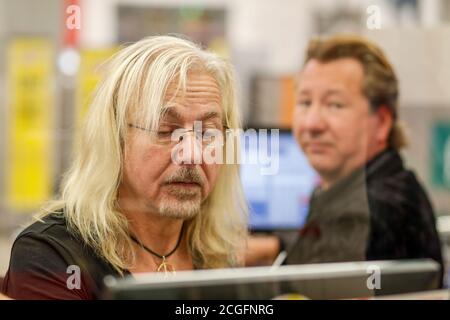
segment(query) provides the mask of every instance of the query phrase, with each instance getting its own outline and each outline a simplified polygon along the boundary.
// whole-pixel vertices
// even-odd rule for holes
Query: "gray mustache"
[[[195,183],[200,185],[201,187],[204,184],[200,174],[199,173],[197,169],[189,168],[182,168],[173,174],[164,181],[164,184],[179,183]]]

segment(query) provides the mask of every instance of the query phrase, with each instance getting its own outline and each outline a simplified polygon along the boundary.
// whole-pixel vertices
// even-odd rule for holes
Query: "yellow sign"
[[[53,152],[52,148],[53,120],[53,54],[51,42],[45,39],[16,39],[11,42],[8,49],[7,62],[8,69],[7,84],[9,94],[8,149],[7,155],[6,186],[7,202],[11,209],[19,211],[35,210],[51,197],[53,189]]]
[[[81,61],[77,84],[77,110],[76,115],[77,127],[79,127],[87,111],[93,95],[97,86],[104,75],[103,73],[105,64],[112,55],[118,51],[114,48],[106,48],[104,49],[88,49],[81,51]]]

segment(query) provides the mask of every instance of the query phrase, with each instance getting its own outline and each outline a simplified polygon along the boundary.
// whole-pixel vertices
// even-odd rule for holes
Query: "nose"
[[[180,141],[177,145],[177,159],[178,164],[188,165],[192,165],[201,164],[202,160],[202,138],[201,133],[196,132],[192,130],[185,132]]]
[[[307,109],[306,114],[305,112],[303,116],[304,118],[304,128],[308,131],[312,133],[319,133],[325,130],[326,128],[326,122],[323,113],[323,111],[319,104],[313,104]]]

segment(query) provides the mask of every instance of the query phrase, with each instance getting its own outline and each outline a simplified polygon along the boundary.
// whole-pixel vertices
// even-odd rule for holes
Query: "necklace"
[[[183,224],[177,242],[174,248],[168,253],[164,255],[159,254],[147,247],[134,236],[130,235],[131,240],[132,240],[142,248],[149,253],[157,257],[163,261],[160,264],[157,269],[157,272],[163,272],[166,277],[171,273],[173,276],[176,272],[175,269],[172,265],[167,262],[167,258],[171,256],[178,248],[181,242],[183,234],[184,228],[184,222]]]

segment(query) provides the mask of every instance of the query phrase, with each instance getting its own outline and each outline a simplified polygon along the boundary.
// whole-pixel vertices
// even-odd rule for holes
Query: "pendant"
[[[164,273],[164,277],[166,278],[170,276],[174,276],[176,273],[175,269],[172,265],[167,262],[165,256],[164,257],[163,255],[161,264],[158,266],[157,271],[158,272]]]

